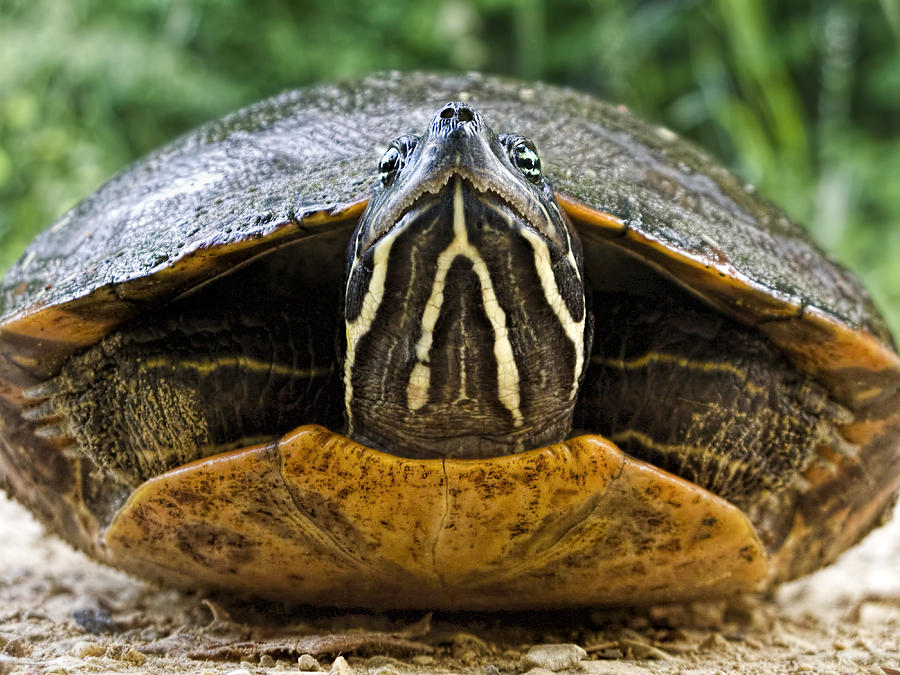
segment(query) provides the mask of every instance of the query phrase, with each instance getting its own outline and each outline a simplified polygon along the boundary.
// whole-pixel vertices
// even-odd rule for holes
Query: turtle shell
[[[638,120],[627,110],[563,88],[478,75],[391,74],[289,92],[206,125],[124,170],[38,237],[1,283],[0,302],[0,481],[54,531],[95,557],[139,575],[185,586],[203,585],[295,601],[345,605],[497,608],[674,600],[764,588],[827,563],[878,523],[900,487],[900,362],[884,323],[856,278],[824,256],[800,227],[702,152],[663,128]],[[516,455],[478,460],[412,460],[373,450],[318,426],[286,429],[281,439],[200,459],[133,486],[101,471],[89,457],[68,452],[22,412],[68,361],[119,328],[290,246],[311,278],[340,267],[349,235],[377,179],[377,159],[391,138],[424,130],[438,106],[449,99],[471,101],[493,128],[527,133],[541,150],[545,175],[584,241],[589,276],[592,246],[620,251],[735,321],[756,328],[853,415],[838,431],[857,451],[846,457],[836,447],[820,449],[828,461],[807,467],[802,485],[739,507],[689,482],[630,456],[595,434]]]

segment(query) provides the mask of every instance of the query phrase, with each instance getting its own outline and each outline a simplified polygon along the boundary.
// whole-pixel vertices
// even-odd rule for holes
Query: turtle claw
[[[26,400],[37,403],[44,401],[50,398],[59,391],[59,387],[55,381],[51,379],[40,383],[22,390],[22,395]]]
[[[822,401],[820,414],[829,419],[836,425],[841,426],[851,424],[856,420],[856,416],[853,411],[830,398],[831,397],[825,396]]]
[[[22,391],[22,395],[26,402],[26,406],[20,412],[22,419],[34,425],[34,435],[38,438],[47,441],[61,449],[65,449],[73,445],[74,441],[66,426],[66,419],[53,398],[60,388],[55,380],[48,380]]]
[[[792,479],[789,486],[801,493],[805,493],[811,489],[813,485],[811,481],[799,474],[797,474]]]
[[[51,400],[44,400],[44,401],[23,410],[21,414],[23,418],[31,422],[40,423],[56,420],[60,417],[57,407]]]
[[[858,458],[860,451],[860,447],[849,441],[839,433],[834,432],[824,439],[813,465],[818,469],[833,477],[840,472],[842,458],[853,460]]]
[[[826,474],[830,477],[834,477],[838,474],[839,470],[837,463],[827,456],[823,454],[819,454],[811,464],[814,469],[818,471]],[[802,493],[813,486],[813,483],[804,479],[800,479],[807,483],[805,489],[801,489]]]
[[[33,430],[36,437],[54,446],[64,455],[73,459],[82,456],[79,447],[66,428],[57,422],[39,425]]]
[[[860,447],[846,439],[842,434],[835,432],[830,440],[828,447],[842,457],[851,458],[858,458],[860,451]]]
[[[63,427],[55,424],[47,424],[35,428],[34,433],[37,437],[45,440],[54,442],[63,441],[70,441],[71,439],[69,435]]]

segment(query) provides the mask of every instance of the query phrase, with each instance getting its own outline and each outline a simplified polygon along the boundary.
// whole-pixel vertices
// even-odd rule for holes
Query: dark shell
[[[214,264],[196,265],[187,278],[161,272],[177,271],[190,256],[212,256],[231,243],[259,241],[287,228],[298,237],[316,229],[304,223],[316,214],[339,212],[365,199],[381,152],[392,138],[424,129],[439,102],[461,97],[475,103],[496,130],[514,129],[533,138],[542,153],[545,173],[557,190],[599,210],[618,216],[630,227],[674,250],[714,262],[724,254],[733,270],[785,304],[817,307],[840,321],[889,343],[887,329],[857,279],[824,257],[804,231],[698,149],[668,131],[636,119],[627,110],[566,89],[481,76],[419,75],[373,77],[356,82],[288,92],[198,129],[120,173],[36,239],[0,287],[0,322],[72,303],[104,288],[126,314],[138,303],[160,299],[213,272]]]
[[[746,323],[758,326],[801,367],[822,380],[840,402],[855,411],[857,422],[841,432],[863,449],[857,458],[835,458],[829,470],[811,477],[811,489],[753,515],[773,558],[773,578],[789,578],[830,560],[872,526],[900,484],[898,388],[900,365],[884,323],[856,278],[823,255],[802,229],[704,153],[667,130],[636,119],[627,110],[566,89],[478,75],[392,74],[284,93],[194,131],[123,171],[37,238],[0,285],[0,422],[7,420],[0,439],[0,477],[56,530],[100,557],[98,527],[79,501],[104,498],[78,482],[90,473],[32,437],[25,423],[12,422],[24,389],[54,374],[69,356],[150,307],[162,303],[275,246],[349,226],[360,211],[377,176],[377,159],[396,136],[420,133],[442,102],[461,99],[473,102],[496,132],[514,131],[531,137],[541,152],[544,170],[585,239],[608,240],[638,256],[715,306]],[[842,533],[819,543],[823,532]]]

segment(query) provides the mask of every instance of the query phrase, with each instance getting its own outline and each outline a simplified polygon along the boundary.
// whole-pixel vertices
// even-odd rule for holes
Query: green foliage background
[[[900,8],[898,0],[559,0],[327,0],[242,2],[231,0],[0,0],[0,272],[16,259],[32,236],[130,161],[199,123],[286,88],[383,69],[478,69],[571,85],[621,103],[700,142],[804,224],[831,254],[861,274],[897,332],[900,327]]]

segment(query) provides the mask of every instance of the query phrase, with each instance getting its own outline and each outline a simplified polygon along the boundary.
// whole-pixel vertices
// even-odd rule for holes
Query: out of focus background
[[[446,0],[301,0],[0,0],[0,273],[18,257],[32,236],[129,162],[200,123],[287,88],[384,69],[482,70],[569,85],[618,102],[699,142],[805,226],[831,254],[862,275],[895,331],[900,332],[900,8],[897,0]]]

